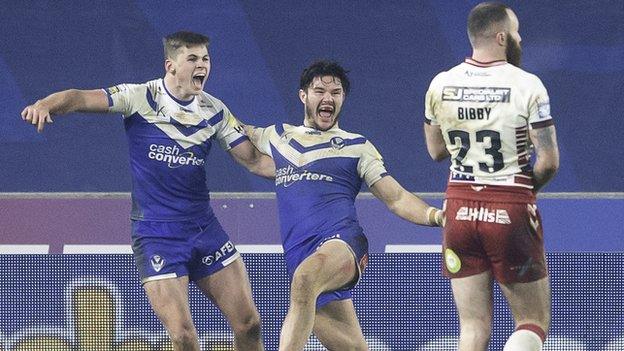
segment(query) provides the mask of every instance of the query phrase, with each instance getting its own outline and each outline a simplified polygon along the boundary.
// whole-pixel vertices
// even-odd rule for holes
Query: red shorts
[[[445,203],[446,222],[443,233],[443,274],[450,278],[461,278],[491,270],[496,280],[502,283],[531,282],[548,276],[544,250],[542,223],[533,194],[510,194],[495,187],[491,190],[489,186],[478,191],[466,189],[456,192],[449,189]]]

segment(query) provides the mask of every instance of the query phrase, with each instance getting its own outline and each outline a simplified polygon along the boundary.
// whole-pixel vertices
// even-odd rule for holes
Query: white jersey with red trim
[[[489,184],[532,188],[532,167],[529,161],[531,149],[528,133],[530,129],[553,125],[547,91],[538,77],[504,61],[481,63],[468,58],[464,62],[444,72],[439,73],[432,81],[426,95],[425,110],[425,123],[439,125],[452,161],[451,166],[450,183],[464,183]]]

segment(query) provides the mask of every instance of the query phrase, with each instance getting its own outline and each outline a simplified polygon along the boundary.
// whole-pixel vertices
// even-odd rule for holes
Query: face
[[[508,10],[508,14],[510,21],[509,31],[507,33],[507,44],[505,50],[507,61],[515,66],[520,67],[521,62],[522,50],[520,45],[521,39],[519,32],[519,22],[516,16],[512,11]]]
[[[331,76],[323,76],[321,77],[315,77],[306,90],[299,90],[300,98],[305,107],[305,115],[304,124],[309,127],[324,131],[331,129],[338,121],[339,114],[345,97],[345,93],[339,78]]]
[[[177,50],[177,55],[174,59],[170,58],[166,60],[166,64],[167,74],[171,74],[174,79],[176,88],[180,95],[189,97],[198,94],[202,91],[209,74],[211,68],[209,54],[205,45],[189,47],[183,46]]]

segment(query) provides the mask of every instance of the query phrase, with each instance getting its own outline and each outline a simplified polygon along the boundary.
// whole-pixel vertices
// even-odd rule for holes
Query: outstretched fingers
[[[46,123],[53,123],[53,121],[48,110],[46,109],[42,109],[38,108],[33,105],[29,105],[21,112],[21,116],[23,120],[31,124],[36,126],[38,132],[41,133],[43,130]]]

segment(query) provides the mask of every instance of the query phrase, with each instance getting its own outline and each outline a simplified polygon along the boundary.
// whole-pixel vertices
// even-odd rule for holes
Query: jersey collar
[[[482,62],[475,60],[470,57],[466,57],[464,62],[468,64],[473,65],[479,67],[490,67],[503,65],[508,63],[506,60],[499,60],[486,62]]]
[[[170,93],[166,86],[164,79],[162,79],[162,84],[168,96],[172,99],[177,103],[182,106],[187,106],[195,100],[195,96],[189,100],[183,100],[177,99],[174,95]]]

